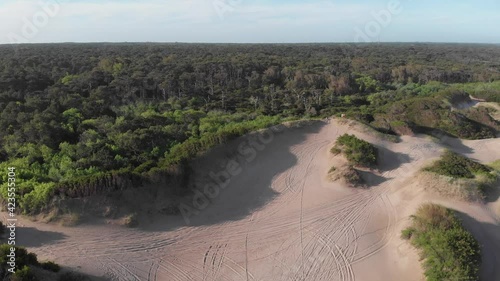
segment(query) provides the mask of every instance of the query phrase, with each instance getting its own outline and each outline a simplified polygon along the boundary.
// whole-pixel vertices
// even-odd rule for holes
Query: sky
[[[229,43],[293,43],[316,42],[447,42],[500,43],[500,0],[494,0],[330,0],[276,0],[270,1],[254,0],[64,0],[0,0],[0,44],[17,43],[82,42],[196,42]]]

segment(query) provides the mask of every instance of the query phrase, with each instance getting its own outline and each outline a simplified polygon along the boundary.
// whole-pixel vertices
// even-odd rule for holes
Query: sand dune
[[[330,122],[317,121],[300,128],[286,128],[268,138],[250,153],[238,153],[251,145],[246,137],[239,139],[224,148],[216,149],[206,157],[196,162],[197,186],[202,186],[210,180],[209,172],[220,173],[233,160],[241,170],[231,177],[226,187],[220,191],[198,215],[190,217],[190,225],[186,225],[181,217],[169,217],[142,218],[140,228],[130,229],[102,224],[85,225],[73,228],[67,228],[22,220],[25,227],[18,229],[18,240],[25,243],[42,258],[46,258],[108,280],[339,280],[343,281],[358,280],[424,280],[417,252],[406,242],[400,239],[400,232],[408,223],[408,218],[421,203],[431,201],[440,203],[461,211],[466,225],[484,246],[483,280],[500,280],[500,242],[498,218],[490,205],[452,201],[430,193],[415,179],[415,173],[424,165],[439,156],[444,146],[483,162],[489,162],[500,158],[499,140],[465,141],[449,139],[442,143],[434,141],[427,137],[403,137],[400,143],[391,143],[334,120]],[[338,161],[328,152],[338,136],[346,132],[353,133],[378,146],[381,152],[379,171],[374,171],[370,189],[352,189],[326,179],[328,169]]]

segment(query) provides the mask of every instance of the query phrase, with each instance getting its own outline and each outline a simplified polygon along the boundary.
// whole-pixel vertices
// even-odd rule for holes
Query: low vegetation
[[[430,83],[426,85],[408,85],[390,93],[377,93],[372,99],[390,98],[393,102],[381,104],[382,110],[373,114],[371,118],[367,120],[372,127],[384,132],[401,135],[410,135],[418,133],[449,135],[454,137],[466,139],[475,139],[494,138],[500,127],[498,122],[493,119],[490,112],[473,108],[464,108],[460,110],[455,110],[453,104],[460,103],[464,104],[472,103],[468,95],[475,90],[463,91],[463,85],[448,85],[437,83]],[[500,83],[495,82],[496,87],[500,88]],[[478,88],[482,86],[475,84]]]
[[[365,187],[365,182],[363,178],[361,176],[358,170],[357,170],[351,165],[346,165],[348,166],[335,167],[331,167],[328,173],[328,177],[330,181],[334,182],[335,181],[339,181],[339,180],[344,182],[348,185],[352,187]]]
[[[439,159],[429,166],[423,169],[424,173],[419,177],[421,181],[425,181],[425,186],[445,196],[467,201],[479,201],[483,200],[488,192],[487,191],[493,187],[499,177],[499,173],[494,171],[494,169],[451,151],[446,151]]]
[[[474,178],[478,175],[481,174],[489,175],[492,169],[487,166],[474,161],[468,158],[458,154],[451,151],[447,151],[440,157],[442,158],[435,162],[430,166],[425,168],[424,170],[438,174],[455,178]]]
[[[420,250],[426,277],[428,281],[440,281],[447,280],[451,281],[460,280],[478,280],[479,269],[481,261],[480,246],[473,236],[464,228],[454,212],[454,211],[435,204],[427,204],[420,207],[417,211],[415,215],[411,217],[411,226],[402,231],[402,238],[410,240],[413,245]]]
[[[35,253],[29,253],[24,247],[15,247],[15,254],[16,258],[15,267],[15,273],[10,273],[8,270],[10,267],[8,263],[9,259],[8,255],[11,254],[11,245],[3,244],[0,247],[0,276],[8,276],[1,280],[12,281],[35,281],[39,280],[37,275],[45,273],[42,272],[60,272],[60,266],[55,263],[49,261],[45,262],[39,262]]]
[[[19,172],[17,176],[19,180],[18,188],[20,195],[18,199],[20,207],[23,213],[32,215],[42,212],[51,212],[56,198],[80,198],[110,193],[116,191],[122,191],[131,187],[138,187],[145,183],[162,181],[179,182],[181,189],[173,189],[174,183],[168,186],[172,194],[179,195],[185,192],[182,188],[191,174],[187,162],[212,148],[251,131],[266,128],[279,123],[284,119],[277,117],[242,115],[232,115],[214,112],[207,114],[198,111],[198,115],[191,113],[177,113],[180,119],[188,118],[192,121],[182,121],[187,127],[189,122],[194,122],[189,126],[196,126],[196,134],[190,134],[190,137],[158,146],[155,151],[145,153],[134,160],[132,154],[124,157],[125,149],[120,152],[112,159],[107,159],[105,164],[99,160],[89,160],[80,154],[85,145],[81,147],[67,143],[61,144],[61,151],[57,153],[47,147],[40,148],[30,144],[19,148],[18,158],[12,161],[0,163],[0,170],[12,166],[16,167]],[[119,138],[134,138],[134,150],[139,151],[142,136],[131,134],[127,136],[123,135]],[[102,143],[91,149],[84,149],[95,157],[101,153],[106,154],[110,152],[100,152]],[[163,118],[165,122],[177,122],[150,110],[151,119]],[[163,141],[161,134],[151,132],[151,142]],[[7,189],[0,189],[0,196],[6,198]],[[6,175],[0,178],[0,183],[6,182]],[[108,142],[103,139],[95,139],[96,142]],[[149,117],[142,120],[147,123]],[[87,160],[91,162],[84,164]]]
[[[371,144],[354,136],[354,135],[345,134],[339,137],[338,137],[335,145],[330,151],[335,154],[342,152],[352,165],[365,166],[371,166],[376,165],[377,161],[377,148]]]
[[[15,252],[16,260],[14,269],[14,273],[9,272],[10,266],[7,262],[9,261],[8,255],[11,254],[11,245],[5,244],[0,244],[0,276],[2,276],[2,281],[41,281],[45,280],[56,281],[88,281],[90,280],[88,276],[70,271],[66,271],[61,269],[60,265],[51,261],[40,262],[38,259],[36,254],[28,252],[25,248],[19,246],[15,247]]]
[[[338,169],[334,166],[333,166],[329,169],[328,173],[330,174],[336,171]]]
[[[500,160],[497,160],[493,162],[488,164],[488,166],[489,166],[497,172],[500,172]]]
[[[138,216],[136,213],[132,213],[134,214],[130,214],[124,217],[122,221],[124,226],[131,227],[129,228],[137,227],[139,223]]]
[[[495,181],[491,181],[491,184],[488,185],[485,191],[485,199],[491,201],[491,200],[495,201],[498,199],[498,195],[500,191],[500,159],[495,161],[488,164],[489,167],[493,169],[494,170],[490,173],[494,175],[495,175]],[[500,205],[498,208],[500,214]]]

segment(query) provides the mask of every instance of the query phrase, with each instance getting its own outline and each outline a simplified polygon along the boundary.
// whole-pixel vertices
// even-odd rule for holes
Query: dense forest
[[[189,160],[217,145],[254,130],[267,127],[287,120],[323,117],[342,114],[365,123],[386,134],[411,134],[437,130],[452,136],[472,139],[494,137],[500,127],[485,108],[454,109],[454,104],[470,101],[469,95],[489,101],[500,102],[500,47],[495,45],[435,44],[270,44],[264,45],[238,44],[53,44],[0,46],[0,166],[2,171],[13,165],[18,173],[19,201],[23,212],[29,214],[48,211],[54,198],[77,198],[140,186],[146,183],[164,183],[173,196],[188,192],[168,184],[171,180],[182,183],[189,179]],[[6,194],[5,184],[7,172],[0,177],[4,199]]]

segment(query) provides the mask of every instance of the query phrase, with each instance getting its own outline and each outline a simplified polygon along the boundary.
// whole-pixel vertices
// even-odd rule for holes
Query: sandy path
[[[326,181],[326,174],[334,160],[328,152],[337,136],[346,132],[353,133],[352,128],[336,123],[319,122],[306,128],[290,129],[276,136],[257,153],[254,160],[242,163],[242,173],[231,178],[229,184],[199,215],[192,218],[190,225],[185,225],[181,217],[163,217],[143,221],[143,228],[129,229],[104,225],[86,225],[75,228],[66,228],[21,220],[25,227],[18,230],[18,239],[41,257],[55,260],[60,263],[109,280],[311,280],[423,280],[417,253],[399,237],[400,230],[408,223],[407,219],[422,202],[441,199],[426,194],[413,178],[415,172],[431,159],[439,156],[442,146],[424,137],[404,137],[401,143],[388,143],[358,132],[353,132],[381,147],[382,162],[379,175],[373,177],[373,186],[366,190],[351,189]],[[488,247],[483,274],[500,280],[498,270],[492,265],[497,264],[500,250],[497,219],[488,207],[441,200],[464,213],[465,222]],[[450,140],[444,145],[481,161],[488,161],[500,158],[497,140],[459,142]],[[199,160],[198,166],[214,171],[218,164],[211,161],[216,157],[224,158],[220,151],[215,151],[206,159]]]

